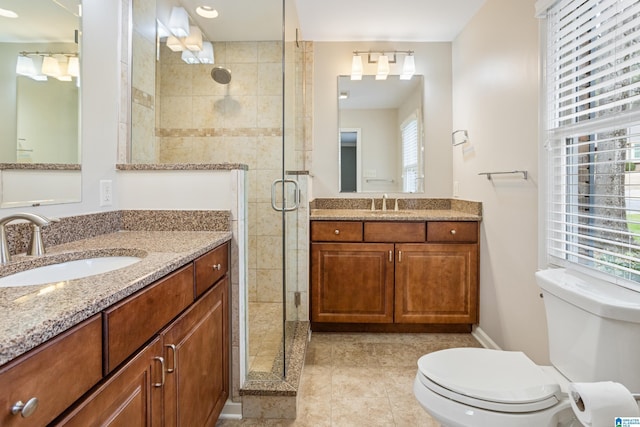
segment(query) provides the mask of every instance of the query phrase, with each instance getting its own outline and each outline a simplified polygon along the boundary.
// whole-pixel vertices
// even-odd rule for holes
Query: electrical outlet
[[[460,188],[459,183],[458,181],[454,181],[453,184],[453,197],[455,198],[459,197]]]
[[[100,206],[108,206],[112,205],[113,201],[112,182],[111,180],[100,180]]]

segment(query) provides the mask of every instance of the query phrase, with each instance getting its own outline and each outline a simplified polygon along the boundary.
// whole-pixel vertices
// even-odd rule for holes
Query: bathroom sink
[[[104,256],[102,257],[89,258],[70,261],[39,267],[9,275],[4,277],[0,277],[0,287],[27,286],[38,285],[87,277],[112,271],[129,266],[143,259],[135,256]]]

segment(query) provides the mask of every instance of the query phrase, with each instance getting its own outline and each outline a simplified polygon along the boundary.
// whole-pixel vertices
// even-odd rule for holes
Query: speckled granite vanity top
[[[231,231],[119,231],[49,247],[45,256],[29,259],[30,267],[65,261],[89,256],[120,255],[142,256],[141,260],[133,265],[114,271],[81,279],[42,285],[0,288],[0,366],[19,355],[55,336],[65,330],[184,265],[210,250],[231,239]],[[0,269],[0,274],[7,275],[20,270],[24,256],[13,256],[12,263]]]
[[[481,203],[452,199],[398,199],[399,210],[394,210],[396,202],[394,198],[386,199],[387,210],[382,210],[382,199],[378,198],[373,199],[375,210],[371,210],[372,198],[361,199],[317,199],[311,202],[310,220],[345,220],[374,221],[481,221],[482,217]]]

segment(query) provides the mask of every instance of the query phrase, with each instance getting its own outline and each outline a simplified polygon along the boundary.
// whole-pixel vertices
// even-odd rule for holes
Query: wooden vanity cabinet
[[[162,426],[163,415],[162,410],[163,361],[158,355],[162,353],[161,337],[157,337],[132,359],[120,368],[93,392],[53,425],[68,427],[105,426],[112,426],[133,427]]]
[[[166,368],[164,392],[164,426],[214,426],[226,401],[229,391],[228,354],[228,342],[225,338],[228,334],[228,278],[224,277],[219,283],[192,306],[161,333],[164,349]]]
[[[395,323],[429,323],[470,324],[477,323],[478,264],[478,250],[476,244],[397,244],[396,248]]]
[[[338,243],[312,243],[311,247],[312,265],[311,269],[312,279],[312,320],[317,322],[356,323],[393,323],[394,276],[393,259],[394,246],[390,244]]]
[[[431,222],[395,222],[391,221],[347,222],[350,228],[361,227],[361,234],[353,233],[350,243],[335,240],[346,233],[330,231],[344,228],[340,221],[311,221],[311,322],[323,330],[330,330],[321,324],[370,324],[374,323],[404,325],[461,325],[467,327],[478,322],[478,222],[437,221]]]
[[[194,301],[193,289],[194,277],[194,265],[189,264],[109,308],[103,313],[105,335],[104,339],[105,369],[105,375],[114,370],[117,366],[157,333],[167,324]]]
[[[229,394],[229,313],[228,242],[104,311],[105,342],[105,368],[109,378],[67,414],[55,425],[66,426],[108,425],[113,426],[170,426],[195,427],[214,426]],[[151,338],[151,342],[135,353],[140,341],[147,342]],[[119,361],[127,359],[123,366],[119,366]]]

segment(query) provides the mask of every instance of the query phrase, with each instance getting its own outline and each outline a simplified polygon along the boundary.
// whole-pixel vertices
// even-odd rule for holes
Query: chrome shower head
[[[219,66],[213,68],[211,72],[211,76],[213,80],[221,84],[228,84],[231,80],[231,73],[229,69]]]

